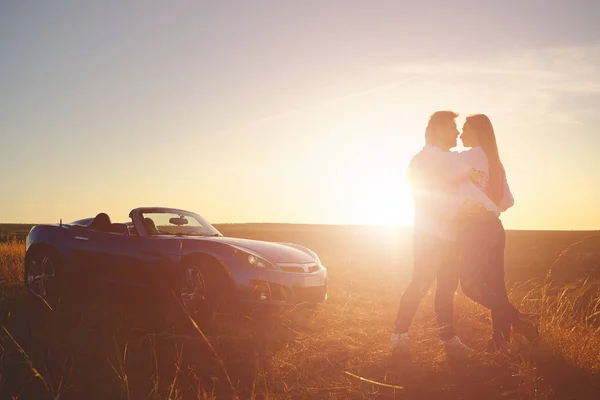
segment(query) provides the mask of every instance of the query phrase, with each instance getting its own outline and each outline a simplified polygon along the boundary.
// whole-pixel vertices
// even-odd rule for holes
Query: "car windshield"
[[[142,222],[145,230],[148,235],[167,235],[190,236],[222,236],[211,224],[199,217],[188,213],[183,214],[166,212],[149,212],[141,214]]]

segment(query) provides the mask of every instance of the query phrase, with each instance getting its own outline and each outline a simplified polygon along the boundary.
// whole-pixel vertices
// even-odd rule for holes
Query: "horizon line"
[[[210,224],[214,226],[235,225],[282,225],[311,226],[334,227],[348,227],[383,228],[390,228],[413,229],[415,227],[411,225],[385,224],[354,224],[332,223],[311,223],[289,222],[218,222],[214,223],[210,222]],[[575,228],[567,229],[550,229],[528,228],[506,228],[505,231],[527,231],[550,232],[598,232],[600,229],[579,229]],[[36,223],[26,222],[0,222],[0,226],[7,225],[27,225],[31,226],[48,224],[50,225],[59,223],[60,221],[55,222]],[[68,222],[62,222],[68,225]]]

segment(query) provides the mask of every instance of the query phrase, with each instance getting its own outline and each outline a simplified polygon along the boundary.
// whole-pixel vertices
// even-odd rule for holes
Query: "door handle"
[[[87,241],[90,239],[87,237],[79,236],[75,236],[74,239],[76,240],[83,241]]]

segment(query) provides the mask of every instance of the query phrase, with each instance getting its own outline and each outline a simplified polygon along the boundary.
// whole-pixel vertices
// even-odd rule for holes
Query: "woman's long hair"
[[[489,170],[489,180],[486,190],[486,194],[494,203],[499,204],[504,196],[504,191],[505,171],[500,158],[495,133],[490,119],[485,114],[476,114],[467,117],[465,123],[470,128],[474,131],[483,150],[488,160]]]

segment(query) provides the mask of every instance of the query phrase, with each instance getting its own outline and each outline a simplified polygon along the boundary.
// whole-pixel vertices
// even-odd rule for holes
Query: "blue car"
[[[224,302],[243,302],[285,305],[322,302],[327,299],[327,272],[316,253],[301,245],[226,237],[202,217],[192,212],[179,209],[160,207],[134,208],[129,214],[131,221],[114,224],[106,213],[101,213],[92,218],[83,219],[69,223],[47,224],[34,226],[27,236],[24,275],[24,282],[32,294],[42,298],[50,304],[59,300],[63,294],[85,293],[123,289],[127,291],[146,291],[154,296],[169,296],[176,299],[192,314],[214,309],[217,304]]]

